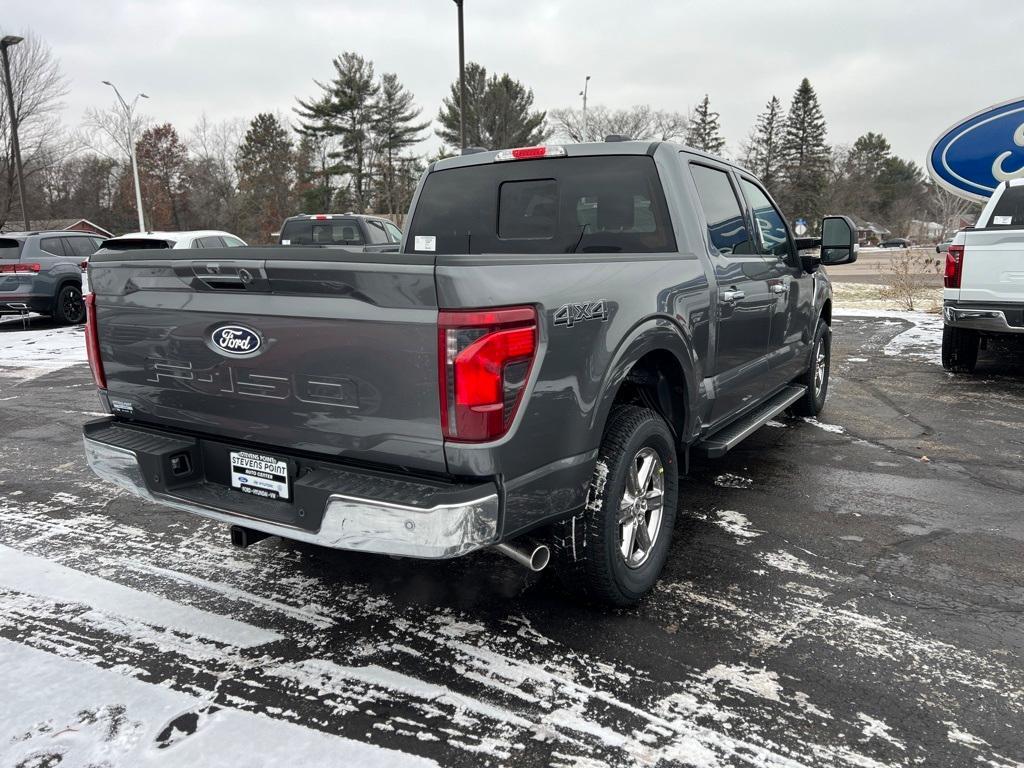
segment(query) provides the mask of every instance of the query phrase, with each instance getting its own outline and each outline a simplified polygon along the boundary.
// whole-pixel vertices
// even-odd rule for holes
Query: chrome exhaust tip
[[[502,543],[494,545],[494,549],[532,571],[539,572],[546,568],[550,561],[550,550],[547,545],[528,541],[522,545],[511,543]]]

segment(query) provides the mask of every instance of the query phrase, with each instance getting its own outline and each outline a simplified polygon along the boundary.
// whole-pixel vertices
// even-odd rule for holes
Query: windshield
[[[563,253],[674,252],[675,240],[654,158],[642,154],[514,161],[450,169],[431,173],[425,181],[409,232],[406,248],[413,251],[453,254],[507,253],[550,254]]]
[[[357,221],[353,218],[333,218],[328,220],[298,219],[288,220],[282,229],[280,237],[280,244],[285,245],[363,245],[364,241]]]

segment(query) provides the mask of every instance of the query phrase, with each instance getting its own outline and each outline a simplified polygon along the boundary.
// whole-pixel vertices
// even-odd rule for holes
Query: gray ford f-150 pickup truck
[[[109,417],[85,425],[85,454],[96,473],[150,500],[232,525],[232,539],[242,546],[271,534],[341,549],[424,558],[449,558],[492,546],[537,570],[552,557],[563,580],[593,598],[619,605],[634,602],[653,586],[665,561],[690,451],[718,457],[785,408],[813,416],[825,403],[829,375],[831,288],[821,266],[855,259],[855,229],[846,217],[826,217],[821,240],[794,240],[783,216],[754,176],[719,159],[670,143],[618,142],[480,152],[434,162],[420,180],[399,254],[294,246],[202,252],[147,251],[100,254],[91,260],[87,341],[93,373]]]

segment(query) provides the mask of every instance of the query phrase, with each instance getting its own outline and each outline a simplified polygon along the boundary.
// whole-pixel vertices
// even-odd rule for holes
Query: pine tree
[[[369,160],[372,125],[376,115],[379,86],[375,80],[373,63],[353,52],[346,52],[334,59],[335,77],[329,84],[314,81],[324,92],[320,99],[304,101],[297,99],[299,106],[295,110],[300,119],[299,134],[323,139],[336,138],[340,141],[340,149],[330,149],[329,156],[337,162],[331,175],[346,173],[349,178],[353,202],[360,211],[365,211],[369,202]]]
[[[493,149],[540,144],[551,134],[545,124],[546,112],[532,111],[534,96],[532,91],[506,73],[488,77],[485,67],[469,61],[466,66],[466,89],[465,122],[467,146],[480,146]],[[441,127],[435,133],[452,147],[460,147],[460,92],[458,79],[451,85],[450,96],[444,98],[438,117]]]
[[[273,113],[261,113],[254,118],[239,148],[236,166],[239,182],[239,192],[242,198],[242,220],[246,236],[257,242],[269,242],[271,233],[279,227],[284,218],[293,213],[291,200],[294,162],[293,142],[282,122]]]
[[[187,213],[187,196],[188,182],[186,173],[188,156],[187,151],[176,130],[169,122],[146,130],[136,143],[136,152],[143,198],[146,202],[146,216],[149,227],[155,230],[181,230]],[[125,173],[126,182],[131,174]],[[130,182],[124,184],[125,189],[129,187]]]
[[[428,127],[429,122],[416,122],[422,110],[414,105],[414,96],[405,89],[394,73],[385,73],[381,79],[377,110],[373,126],[373,138],[379,171],[376,175],[376,211],[382,213],[404,213],[402,189],[406,186],[401,168],[408,165],[401,158],[402,151],[420,141],[422,131]]]
[[[764,111],[757,116],[754,129],[745,148],[745,164],[758,177],[771,193],[775,194],[779,183],[782,165],[782,142],[785,129],[785,120],[780,101],[776,96],[772,96]]]
[[[795,92],[787,118],[781,146],[782,154],[782,180],[784,208],[792,217],[804,217],[814,223],[822,216],[822,199],[826,184],[829,161],[829,149],[825,142],[826,130],[825,120],[815,92],[808,79],[804,78]]]
[[[719,119],[720,115],[710,108],[709,96],[706,94],[695,110],[686,135],[686,143],[693,148],[712,154],[721,154],[725,147],[726,143],[720,132]]]

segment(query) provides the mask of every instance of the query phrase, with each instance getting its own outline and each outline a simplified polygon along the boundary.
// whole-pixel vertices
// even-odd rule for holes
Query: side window
[[[67,237],[64,244],[68,253],[80,258],[86,258],[92,255],[95,250],[91,239],[87,237]]]
[[[389,221],[384,221],[384,225],[391,239],[391,243],[400,243],[402,239],[402,231],[396,225]]]
[[[754,253],[746,220],[732,184],[727,173],[721,170],[691,163],[690,168],[707,222],[709,238],[712,245],[723,255],[748,255]]]
[[[226,247],[244,247],[245,243],[241,240],[235,237],[227,235],[229,236],[223,236],[221,237]]]
[[[63,256],[67,255],[63,244],[64,238],[58,237],[47,237],[41,239],[39,243],[40,249],[50,255],[57,256]]]
[[[194,242],[193,247],[204,248],[219,248],[224,247],[221,238],[218,236],[207,236],[205,237],[199,238]]]
[[[370,244],[388,244],[390,241],[383,224],[380,220],[374,219],[365,219]]]
[[[753,212],[760,246],[763,253],[791,261],[795,260],[796,255],[783,217],[761,188],[746,178],[741,178],[741,187],[749,205]]]

